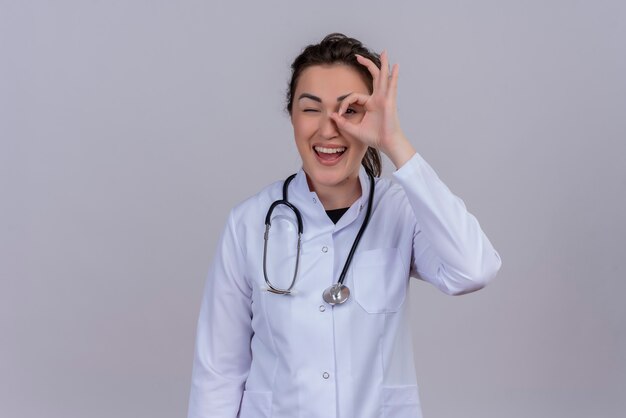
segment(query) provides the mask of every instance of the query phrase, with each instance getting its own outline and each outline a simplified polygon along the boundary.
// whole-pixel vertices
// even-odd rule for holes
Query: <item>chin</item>
[[[311,189],[314,189],[316,185],[324,187],[334,187],[342,185],[351,178],[358,178],[358,169],[351,173],[344,169],[330,169],[326,167],[322,167],[318,168],[310,169],[305,168],[304,170],[307,175]]]

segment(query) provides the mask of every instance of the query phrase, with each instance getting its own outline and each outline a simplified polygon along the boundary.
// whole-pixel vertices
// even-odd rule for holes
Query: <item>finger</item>
[[[341,101],[340,106],[337,113],[341,116],[347,111],[348,107],[354,104],[359,104],[357,105],[365,106],[370,97],[369,95],[358,93],[352,93],[347,96]]]
[[[395,102],[397,98],[397,92],[399,73],[399,63],[398,65],[397,63],[393,65],[391,77],[390,82],[390,92],[394,101]]]
[[[373,80],[373,84],[374,88],[376,88],[379,78],[380,74],[380,70],[373,61],[358,54],[355,54],[357,60],[360,64],[365,66],[369,71],[372,76]]]
[[[380,75],[378,84],[379,90],[382,94],[386,93],[388,88],[389,68],[387,52],[384,49],[380,55],[381,65]]]
[[[340,131],[344,131],[349,135],[358,139],[359,125],[352,123],[342,116],[337,113],[332,113],[330,116],[335,122]]]

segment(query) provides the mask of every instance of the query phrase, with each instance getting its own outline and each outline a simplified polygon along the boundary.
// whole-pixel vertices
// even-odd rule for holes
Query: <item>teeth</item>
[[[318,146],[316,146],[315,149],[316,151],[321,153],[332,154],[337,153],[344,152],[346,148],[345,147],[333,148],[326,148]]]

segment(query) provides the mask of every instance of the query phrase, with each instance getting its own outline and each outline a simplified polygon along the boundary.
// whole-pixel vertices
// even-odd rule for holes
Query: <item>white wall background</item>
[[[283,101],[291,61],[303,47],[336,30],[358,38],[377,51],[388,48],[392,61],[401,63],[399,108],[403,127],[415,146],[478,219],[505,262],[497,280],[482,291],[462,297],[448,297],[418,280],[412,289],[417,370],[425,418],[622,417],[626,408],[626,269],[626,199],[626,2],[605,0],[445,1],[384,2],[343,0],[238,2],[202,1],[0,1],[0,417],[173,417],[186,415],[195,327],[204,278],[228,209],[263,186],[298,169],[299,163]]]

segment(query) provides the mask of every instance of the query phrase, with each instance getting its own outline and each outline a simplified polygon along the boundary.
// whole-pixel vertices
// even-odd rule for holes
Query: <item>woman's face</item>
[[[291,118],[296,144],[302,160],[303,168],[314,191],[319,187],[329,187],[343,185],[358,177],[361,161],[367,150],[367,146],[354,138],[343,135],[338,129],[336,123],[329,117],[332,113],[338,111],[341,100],[350,93],[370,94],[366,84],[358,72],[347,65],[338,64],[310,66],[302,72],[297,83],[293,100]],[[365,114],[362,106],[354,105],[343,115],[352,123],[359,123]]]

